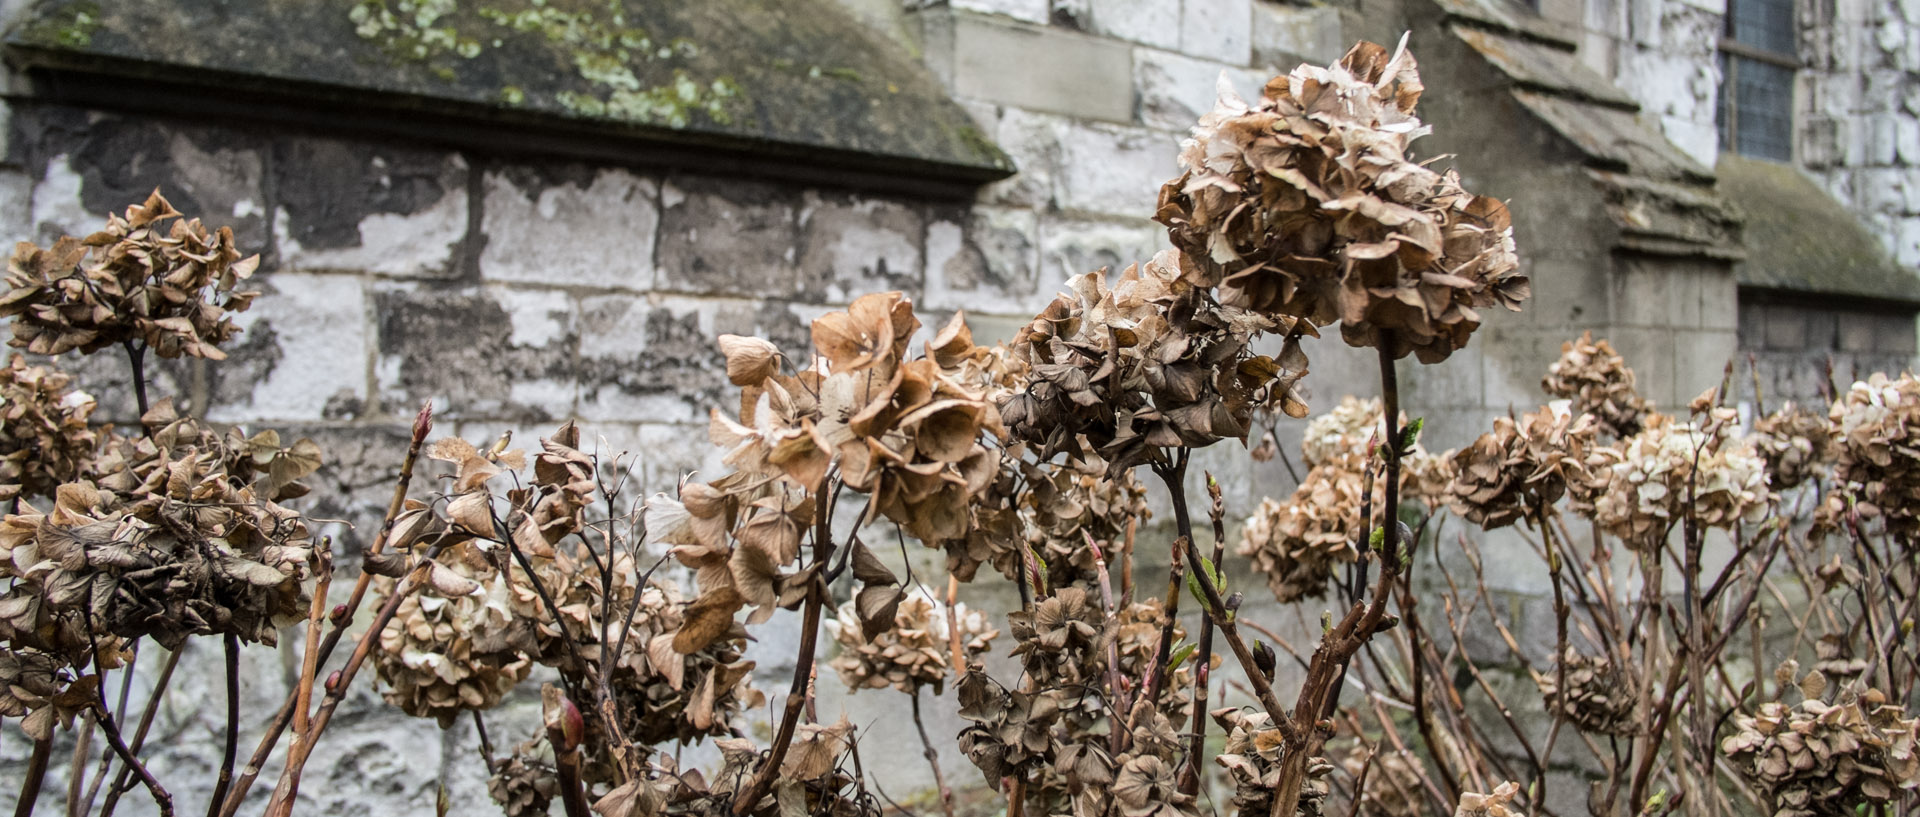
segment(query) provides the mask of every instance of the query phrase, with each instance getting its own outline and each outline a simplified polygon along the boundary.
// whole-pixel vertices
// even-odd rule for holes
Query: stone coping
[[[41,0],[25,11],[6,39],[8,61],[34,79],[27,95],[72,103],[205,117],[239,117],[401,134],[462,145],[800,178],[805,182],[959,195],[1015,172],[1012,160],[986,137],[919,61],[827,0],[144,0],[139,3]]]

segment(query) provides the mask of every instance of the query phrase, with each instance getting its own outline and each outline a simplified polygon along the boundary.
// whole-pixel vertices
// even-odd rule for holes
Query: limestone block
[[[365,413],[369,367],[370,326],[364,279],[354,276],[275,272],[255,278],[264,294],[248,311],[236,314],[233,321],[244,330],[227,361],[210,364],[216,391],[207,416],[216,422],[337,420],[355,418]]]
[[[1253,28],[1251,38],[1253,64],[1270,70],[1287,71],[1302,61],[1318,65],[1326,65],[1338,60],[1350,45],[1342,32],[1339,10],[1335,7],[1306,7],[1267,2],[1254,2],[1251,8]]]
[[[1893,240],[1893,250],[1896,260],[1903,266],[1910,268],[1920,266],[1920,218],[1904,218],[1897,221],[1890,236]]]
[[[805,192],[798,216],[800,233],[799,265],[803,291],[811,297],[842,304],[864,293],[893,290],[919,292],[925,283],[921,247],[924,219],[917,207],[895,200],[810,191]]]
[[[775,341],[792,360],[804,361],[809,347],[805,325],[782,302],[606,295],[582,298],[579,362],[580,399],[577,414],[586,421],[705,423],[711,408],[722,407],[737,411],[737,390],[726,381],[724,361],[714,338],[723,333],[760,336]]]
[[[458,154],[431,150],[371,145],[319,138],[294,138],[277,143],[274,149],[276,208],[274,232],[281,261],[294,270],[356,272],[395,277],[444,279],[460,275],[458,251],[467,235],[469,208],[466,160]]]
[[[539,424],[572,414],[580,369],[575,357],[580,326],[569,296],[559,291],[512,289],[499,286],[453,290],[421,290],[403,286],[383,286],[374,292],[378,350],[375,375],[380,401],[398,415],[434,398],[438,413],[450,420],[487,418]]]
[[[0,169],[0,236],[5,236],[4,240],[14,242],[34,239],[32,219],[33,211],[32,207],[34,182],[26,173],[17,169]]]
[[[999,15],[1031,23],[1046,24],[1049,18],[1049,0],[948,0],[953,8],[986,14]]]
[[[1040,284],[1049,290],[1063,286],[1066,280],[1076,275],[1105,267],[1110,268],[1110,275],[1116,276],[1128,265],[1147,261],[1167,243],[1162,229],[1145,219],[1132,220],[1094,221],[1050,218],[1042,222],[1041,265]]]
[[[920,302],[927,308],[939,310],[955,309],[1030,317],[1051,297],[1053,281],[1040,281],[1037,245],[1038,217],[1030,210],[977,206],[970,211],[945,214],[928,224],[926,243],[928,262],[925,294]]]
[[[1613,292],[1614,320],[1619,325],[1644,326],[1664,326],[1672,323],[1674,305],[1670,269],[1657,263],[1628,263],[1618,265],[1612,278]]]
[[[645,290],[653,287],[653,250],[658,222],[656,182],[621,169],[594,170],[576,165],[552,171],[539,167],[514,166],[484,175],[485,199],[482,227],[486,240],[480,259],[481,277],[488,280],[567,286]]]
[[[642,482],[649,491],[672,491],[680,479],[690,474],[697,480],[713,480],[732,470],[720,460],[725,452],[710,442],[705,422],[698,424],[680,424],[648,423],[637,426],[638,438],[645,453],[642,464]]]
[[[796,197],[791,189],[767,184],[711,177],[675,176],[663,184],[657,279],[663,288],[699,293],[751,293],[778,297],[795,291],[798,238]]]
[[[1736,332],[1729,330],[1676,330],[1673,334],[1671,350],[1675,382],[1673,396],[1668,399],[1650,395],[1656,402],[1672,410],[1677,410],[1705,390],[1719,385],[1723,378],[1726,365],[1735,359],[1737,348]]]
[[[1131,51],[1125,44],[1052,27],[1025,25],[994,18],[955,14],[952,21],[953,84],[958,95],[1010,106],[1092,119],[1125,122],[1132,118]]]
[[[1180,23],[1180,4],[1168,2],[1139,2],[1135,0],[1091,0],[1089,30],[1100,35],[1127,40],[1163,49],[1177,49],[1179,45]]]
[[[1070,211],[1145,218],[1155,210],[1160,186],[1178,175],[1176,143],[1165,135],[1142,129],[1098,123],[1074,123],[1067,131],[1063,153],[1065,161],[1061,187],[1061,204]]]
[[[1220,81],[1223,75],[1242,99],[1257,99],[1267,78],[1263,72],[1153,49],[1137,48],[1134,60],[1135,82],[1138,91],[1141,123],[1149,127],[1182,134],[1192,127],[1202,115],[1214,108]],[[1174,140],[1161,137],[1171,145]]]
[[[1253,0],[1188,0],[1183,4],[1180,34],[1180,51],[1190,55],[1242,66],[1250,63],[1253,22],[1252,17]]]
[[[1071,122],[1062,116],[1029,111],[1019,108],[1006,108],[991,129],[998,144],[1012,158],[1020,171],[1013,176],[982,189],[980,200],[991,203],[1037,208],[1056,206],[1065,159],[1062,145]]]

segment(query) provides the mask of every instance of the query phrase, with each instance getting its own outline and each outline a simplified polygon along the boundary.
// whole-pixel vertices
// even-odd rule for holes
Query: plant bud
[[[349,617],[349,610],[345,604],[337,604],[330,612],[329,618],[330,622],[337,626],[344,624]]]
[[[324,683],[324,691],[330,695],[338,693],[342,675],[341,670],[335,670],[329,675]]]

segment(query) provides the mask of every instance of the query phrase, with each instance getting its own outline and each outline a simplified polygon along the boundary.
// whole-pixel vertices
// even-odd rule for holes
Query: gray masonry
[[[1300,61],[1331,62],[1361,37],[1391,44],[1408,31],[1428,88],[1421,115],[1436,127],[1422,155],[1454,154],[1469,189],[1510,200],[1535,296],[1523,314],[1491,314],[1470,348],[1439,366],[1405,368],[1408,412],[1429,417],[1427,444],[1437,450],[1467,444],[1495,414],[1539,405],[1538,379],[1563,342],[1591,329],[1626,353],[1649,397],[1671,409],[1718,381],[1725,361],[1746,349],[1768,358],[1774,392],[1815,393],[1808,366],[1831,347],[1878,367],[1912,362],[1914,282],[1904,268],[1920,261],[1920,139],[1912,9],[1883,0],[1809,0],[1799,153],[1835,212],[1879,247],[1868,259],[1796,263],[1797,278],[1771,280],[1740,229],[1750,207],[1717,182],[1714,48],[1725,6],[1685,0],[1544,0],[1538,12],[1499,0],[1352,0],[1317,6],[1250,0],[844,0],[803,4],[809,25],[859,39],[873,62],[795,62],[765,75],[799,111],[759,122],[742,111],[728,122],[601,121],[539,93],[540,74],[491,76],[499,87],[442,92],[376,71],[334,78],[366,87],[379,114],[353,127],[297,116],[311,90],[268,76],[252,87],[276,104],[201,117],[111,92],[120,75],[60,50],[58,37],[10,51],[0,223],[10,235],[42,243],[95,229],[104,217],[160,186],[180,210],[226,225],[263,257],[260,299],[229,362],[161,364],[153,385],[220,420],[315,437],[328,452],[309,511],[351,550],[375,524],[414,409],[432,400],[444,431],[483,441],[509,430],[527,444],[571,417],[652,492],[721,468],[704,432],[707,411],[732,399],[713,336],[751,333],[803,351],[809,320],[870,290],[905,289],[933,324],[964,308],[982,341],[1007,337],[1074,273],[1144,260],[1167,242],[1149,216],[1188,124],[1211,107],[1220,76],[1247,94]],[[344,708],[325,761],[302,790],[309,814],[428,814],[443,782],[459,812],[490,813],[470,724],[446,731],[400,718],[363,685]],[[197,808],[218,758],[216,658],[196,645],[159,729],[154,769]],[[930,783],[899,696],[869,691],[848,708],[871,720],[867,751],[917,759],[891,768],[885,786],[899,798]],[[1292,489],[1284,471],[1224,444],[1196,459],[1224,481],[1231,515]],[[1330,337],[1309,350],[1314,408],[1376,390],[1370,358]],[[295,649],[248,652],[252,711],[270,711],[292,671]],[[73,364],[116,419],[132,416],[124,362],[110,357]],[[783,616],[758,631],[763,688],[784,690],[795,624]],[[1872,286],[1905,287],[1889,308],[1865,310],[1874,293],[1826,283],[1821,271],[1839,267],[1901,272]],[[537,702],[521,698],[488,717],[497,744],[519,740],[535,726]],[[322,73],[379,63],[357,49],[392,45],[372,37],[313,52]],[[1495,582],[1520,610],[1539,608],[1540,577],[1520,567]],[[429,98],[432,128],[410,128],[383,93]],[[19,773],[27,749],[10,725],[0,740],[0,778]],[[1004,609],[1012,591],[984,580],[972,602]],[[936,737],[959,729],[949,700],[929,709]],[[706,43],[687,70],[716,70],[725,44]],[[978,773],[943,745],[949,777],[970,784]],[[844,692],[823,679],[822,714],[840,709]],[[68,24],[77,4],[37,3]],[[319,16],[352,4],[311,3],[298,13]],[[527,111],[505,102],[503,82],[525,94]],[[1821,306],[1766,293],[1833,295]],[[118,41],[80,25],[101,49]],[[1290,621],[1266,604],[1247,614]],[[147,813],[134,795],[120,813]]]

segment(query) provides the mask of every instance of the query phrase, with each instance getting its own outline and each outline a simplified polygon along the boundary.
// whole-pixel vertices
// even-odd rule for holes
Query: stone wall
[[[1403,9],[1286,5],[1257,0],[951,0],[945,3],[842,0],[850,9],[918,54],[1021,171],[966,201],[941,201],[708,174],[693,168],[590,165],[274,127],[80,109],[35,102],[16,84],[0,176],[0,228],[38,242],[95,229],[104,215],[162,186],[180,210],[235,227],[242,243],[262,252],[261,298],[230,361],[158,366],[157,392],[183,395],[213,418],[314,436],[328,451],[311,514],[351,522],[328,528],[350,550],[372,528],[416,406],[432,399],[445,432],[485,441],[509,430],[526,445],[573,417],[606,453],[626,451],[639,487],[667,491],[682,474],[720,470],[705,433],[706,411],[732,397],[712,337],[726,332],[767,336],[794,352],[805,348],[807,321],[865,291],[898,288],[913,294],[929,324],[963,307],[982,341],[1007,337],[1074,273],[1147,259],[1166,239],[1148,217],[1188,124],[1211,106],[1222,73],[1246,95],[1298,61],[1332,62],[1361,34],[1391,43],[1408,26]],[[1408,412],[1429,417],[1428,445],[1438,450],[1470,442],[1491,413],[1539,405],[1538,379],[1564,340],[1585,326],[1617,331],[1654,398],[1671,407],[1714,380],[1732,342],[1731,289],[1723,270],[1655,267],[1609,253],[1607,217],[1590,181],[1543,129],[1485,94],[1491,80],[1437,43],[1420,42],[1434,120],[1455,134],[1420,146],[1428,154],[1459,152],[1469,188],[1514,200],[1523,252],[1536,280],[1536,299],[1522,315],[1493,314],[1472,347],[1440,366],[1403,368]],[[425,813],[445,783],[459,812],[489,813],[469,722],[445,731],[397,717],[362,683],[302,792],[314,814]],[[186,804],[202,803],[217,753],[217,658],[195,646],[160,721],[154,767]],[[871,691],[859,703],[868,755],[916,759],[891,765],[884,783],[896,798],[930,783],[900,697]],[[1195,458],[1195,489],[1207,469],[1221,477],[1234,516],[1292,488],[1279,462],[1255,466],[1236,446],[1221,445]],[[1330,338],[1315,345],[1308,387],[1317,411],[1348,393],[1377,393],[1371,356]],[[295,649],[249,651],[250,712],[269,712],[291,670]],[[757,631],[762,687],[783,690],[791,670],[794,622],[783,616]],[[124,362],[110,356],[79,364],[84,380],[118,419],[132,417]],[[1682,40],[1622,41],[1620,57],[1652,86]],[[497,746],[520,740],[533,726],[534,703],[525,696],[487,717]],[[1697,142],[1698,113],[1675,103],[1668,135],[1685,146]],[[0,773],[20,768],[26,747],[10,734],[0,741]],[[946,700],[929,710],[936,740],[960,728]],[[1012,589],[986,581],[971,601],[1004,609]],[[971,784],[979,773],[944,745],[950,778]],[[1518,569],[1498,583],[1526,598],[1539,584]],[[832,680],[821,683],[823,717],[841,708],[844,694]],[[149,813],[136,794],[120,813]]]
[[[1801,55],[1807,66],[1800,74],[1797,153],[1804,166],[1837,198],[1862,216],[1900,265],[1920,267],[1920,4],[1895,0],[1807,0],[1800,5]]]

